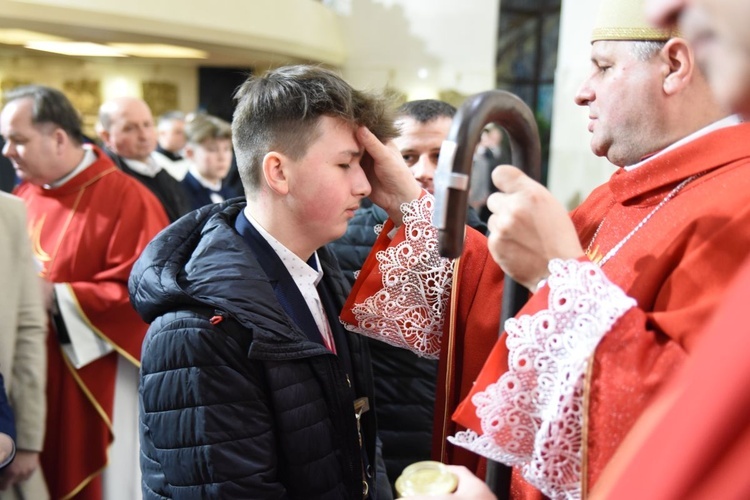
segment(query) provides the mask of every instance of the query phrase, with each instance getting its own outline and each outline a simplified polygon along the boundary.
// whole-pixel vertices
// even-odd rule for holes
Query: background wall
[[[5,88],[23,84],[34,83],[47,85],[64,90],[84,116],[84,123],[87,133],[92,134],[96,112],[101,102],[114,97],[126,95],[140,97],[144,97],[144,85],[163,86],[175,89],[173,99],[168,97],[168,107],[188,111],[195,110],[198,100],[198,89],[197,68],[193,65],[130,60],[98,60],[94,61],[62,56],[24,56],[0,51],[0,80]]]
[[[95,0],[0,0],[0,27],[34,29],[89,41],[166,41],[209,51],[209,60],[175,60],[92,58],[56,56],[0,44],[0,79],[4,88],[16,82],[43,83],[78,92],[78,103],[95,108],[89,87],[99,82],[99,101],[123,94],[142,96],[147,85],[154,92],[173,92],[172,101],[179,110],[192,111],[198,106],[198,67],[206,65],[254,68],[258,72],[281,64],[309,61],[338,67],[355,87],[379,89],[387,85],[407,98],[443,97],[458,103],[463,97],[495,87],[495,60],[500,0],[473,0],[465,3],[452,0],[267,0],[240,1],[236,0],[136,0],[114,4]],[[590,153],[586,110],[572,103],[576,91],[589,69],[589,35],[599,0],[563,0],[554,97],[548,185],[556,197],[571,207],[614,172],[614,167]]]
[[[343,23],[342,30],[348,54],[343,66],[344,75],[354,86],[376,88],[387,86],[400,90],[410,99],[439,97],[440,93],[453,91],[466,95],[495,88],[494,63],[496,46],[499,0],[473,0],[469,2],[457,2],[453,0],[352,0],[351,14]]]
[[[557,199],[573,209],[593,188],[607,180],[616,168],[605,159],[594,156],[589,147],[591,134],[587,131],[588,119],[588,108],[577,106],[574,101],[574,96],[590,70],[590,36],[598,7],[601,0],[564,0],[562,5],[560,35],[558,50],[558,65],[556,69],[548,186]]]

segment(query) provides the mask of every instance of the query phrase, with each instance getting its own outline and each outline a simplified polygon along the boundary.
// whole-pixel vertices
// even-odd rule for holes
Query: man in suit
[[[100,106],[97,131],[107,150],[108,154],[121,170],[138,180],[156,195],[172,222],[189,211],[190,207],[187,197],[178,181],[164,169],[164,161],[160,162],[155,153],[157,145],[157,136],[151,111],[147,103],[141,99],[133,97],[119,97],[107,101]]]
[[[15,443],[16,437],[15,421],[12,410],[9,405],[2,375],[0,372],[0,472],[2,472],[11,464],[15,457],[16,451],[16,447]]]
[[[46,373],[46,316],[43,306],[41,283],[34,262],[26,228],[26,210],[21,199],[0,192],[0,263],[0,273],[3,283],[3,293],[0,302],[0,369],[4,375],[10,403],[15,415],[17,432],[15,461],[0,473],[0,499],[24,498],[44,498],[48,495],[39,466],[39,456],[44,442],[46,407],[45,397]]]

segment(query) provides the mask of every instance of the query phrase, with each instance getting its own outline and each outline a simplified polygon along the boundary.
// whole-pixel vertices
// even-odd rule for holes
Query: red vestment
[[[676,377],[669,383],[639,419],[605,470],[591,498],[614,500],[639,499],[645,500],[712,499],[750,499],[750,476],[747,471],[750,458],[750,365],[746,357],[750,349],[750,328],[744,315],[750,295],[750,261],[747,261],[741,273],[725,296],[722,305],[704,330],[690,357]]]
[[[584,491],[593,484],[621,441],[654,393],[682,362],[696,340],[698,328],[717,305],[722,292],[750,249],[750,208],[745,201],[750,184],[750,124],[742,124],[709,133],[675,149],[656,156],[633,171],[618,170],[607,183],[593,192],[571,215],[584,249],[597,234],[592,248],[604,255],[626,239],[618,251],[601,267],[609,279],[637,301],[638,307],[628,314],[598,343],[585,390],[586,411],[583,432]],[[464,405],[464,412],[455,416],[461,427],[444,423],[462,399],[467,396],[492,345],[497,342],[494,364],[486,366],[484,380],[495,380],[508,369],[508,354],[504,336],[497,343],[502,274],[487,254],[486,241],[477,234],[469,231],[458,271],[454,276],[449,314],[443,326],[435,436],[437,444],[466,425],[481,433],[471,404]],[[386,285],[373,257],[366,262],[347,306],[352,308]],[[438,458],[450,463],[462,463],[477,471],[476,464],[450,445]],[[540,495],[515,476],[513,492],[516,497]],[[696,174],[700,174],[661,206],[645,223],[641,224],[680,182]],[[541,297],[525,306],[523,314],[532,314],[545,304]],[[397,243],[402,236],[397,234],[393,242],[381,235],[374,252]],[[346,309],[341,318],[355,326],[361,319]],[[479,383],[474,392],[483,389]]]
[[[102,498],[100,474],[107,464],[107,449],[113,439],[111,427],[118,353],[135,364],[139,363],[141,346],[147,327],[130,305],[127,284],[132,265],[150,240],[169,222],[158,201],[147,189],[115,167],[100,149],[94,148],[97,160],[59,188],[47,189],[26,183],[17,187],[16,194],[24,200],[28,208],[28,222],[34,253],[43,266],[42,275],[51,282],[67,284],[85,320],[97,334],[113,346],[115,351],[76,370],[65,357],[54,333],[48,336],[48,413],[46,435],[41,461],[52,498]]]

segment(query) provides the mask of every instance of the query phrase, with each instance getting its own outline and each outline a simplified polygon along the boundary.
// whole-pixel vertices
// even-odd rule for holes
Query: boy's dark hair
[[[49,87],[38,85],[26,85],[7,91],[4,96],[6,104],[12,101],[20,99],[32,99],[32,122],[35,126],[54,125],[64,130],[73,142],[78,145],[82,144],[84,138],[82,132],[80,116],[67,97],[59,90]]]
[[[396,114],[398,118],[409,117],[422,124],[427,123],[442,117],[453,118],[457,111],[455,107],[448,103],[443,101],[432,99],[424,99],[406,102],[397,109]]]
[[[237,103],[232,122],[232,137],[238,168],[246,194],[255,191],[261,186],[263,157],[270,151],[279,151],[295,160],[302,158],[310,145],[319,135],[318,125],[320,117],[327,116],[341,119],[355,126],[365,125],[383,142],[398,136],[388,101],[382,96],[355,90],[338,75],[332,71],[316,66],[298,65],[283,67],[270,71],[259,77],[250,77],[239,88],[235,94]]]

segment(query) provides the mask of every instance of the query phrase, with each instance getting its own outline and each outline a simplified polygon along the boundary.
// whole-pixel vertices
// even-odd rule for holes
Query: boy
[[[343,234],[361,199],[372,192],[382,202],[391,191],[407,189],[415,196],[420,190],[405,167],[389,182],[370,164],[365,174],[363,140],[387,140],[397,135],[385,102],[353,89],[336,74],[318,67],[290,66],[248,79],[235,95],[238,101],[232,124],[232,136],[247,202],[232,201],[204,208],[174,223],[151,243],[133,270],[130,282],[131,301],[145,320],[152,323],[143,350],[140,391],[143,498],[389,498],[390,491],[375,484],[386,479],[377,472],[370,361],[365,339],[344,331],[337,318],[349,288],[325,245]]]
[[[223,183],[230,170],[233,155],[231,137],[231,125],[223,120],[210,115],[196,114],[186,125],[187,142],[184,149],[184,153],[189,160],[188,172],[181,182],[193,210],[209,204],[221,202],[240,195],[230,186]]]

